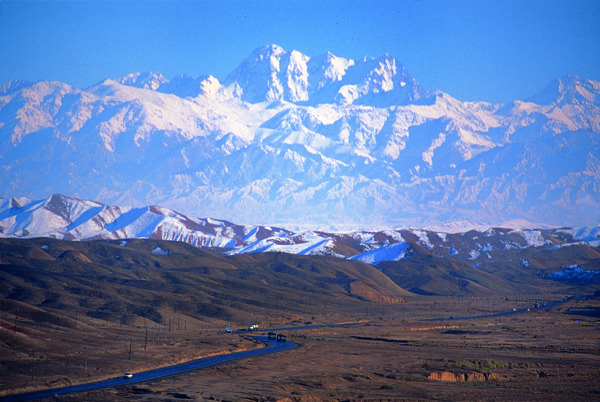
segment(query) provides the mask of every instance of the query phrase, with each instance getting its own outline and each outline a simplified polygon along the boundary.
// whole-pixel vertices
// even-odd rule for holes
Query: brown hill
[[[91,260],[86,256],[82,253],[77,251],[71,250],[67,250],[59,256],[58,257],[59,260],[62,260],[74,262],[78,262],[91,263]]]
[[[401,288],[374,267],[360,262],[327,257],[305,256],[271,253],[233,256],[229,257],[181,243],[156,240],[98,241],[71,242],[48,239],[19,240],[14,239],[2,239],[2,263],[0,267],[0,289],[4,298],[74,316],[77,313],[109,321],[128,323],[141,319],[163,324],[174,311],[196,319],[214,319],[242,324],[254,320],[283,315],[289,316],[322,312],[323,306],[336,304],[340,312],[354,308],[356,304],[373,302],[384,303],[402,302],[410,293]]]
[[[411,244],[412,248],[410,258],[399,261],[389,261],[378,264],[378,268],[399,286],[414,293],[423,295],[464,296],[499,294],[539,295],[546,292],[561,291],[568,289],[569,293],[594,293],[600,286],[597,282],[570,284],[571,286],[547,279],[550,274],[575,264],[587,270],[598,270],[600,266],[600,250],[585,244],[572,245],[568,247],[536,247],[509,249],[497,248],[483,253],[475,258],[467,258],[465,252],[456,256],[448,254],[442,255],[415,242]]]

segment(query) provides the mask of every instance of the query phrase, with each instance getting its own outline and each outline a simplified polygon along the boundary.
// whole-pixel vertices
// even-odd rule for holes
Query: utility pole
[[[148,330],[146,326],[145,333],[145,337],[144,350],[146,350],[148,337]]]
[[[132,344],[132,339],[130,339],[129,342],[129,351],[128,360],[131,360],[131,356]]]

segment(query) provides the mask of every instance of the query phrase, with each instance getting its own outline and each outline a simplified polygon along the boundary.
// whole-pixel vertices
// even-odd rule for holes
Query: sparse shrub
[[[524,368],[529,368],[530,363],[528,362],[521,364],[515,362],[509,361],[496,361],[492,360],[478,361],[469,361],[458,360],[454,363],[458,367],[468,368],[473,370],[477,370],[481,371],[488,372],[492,369],[505,368],[512,369],[521,367]]]
[[[363,397],[364,399],[365,395],[366,394],[362,393],[358,395],[358,398],[362,399]]]
[[[382,385],[381,385],[380,389],[385,390],[393,390],[393,386],[389,384],[384,384]]]

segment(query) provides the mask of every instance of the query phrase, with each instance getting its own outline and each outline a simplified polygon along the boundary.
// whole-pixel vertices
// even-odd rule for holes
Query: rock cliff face
[[[483,373],[479,372],[463,373],[457,374],[452,372],[444,371],[442,372],[432,372],[427,378],[432,380],[448,382],[474,382],[497,381],[502,380],[501,376],[495,373]]]

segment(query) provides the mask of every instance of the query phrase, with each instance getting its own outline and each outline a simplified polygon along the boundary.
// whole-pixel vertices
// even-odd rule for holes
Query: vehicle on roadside
[[[225,333],[232,333],[232,329],[229,327],[228,326],[225,330]]]
[[[268,332],[268,339],[271,340],[276,340],[277,336],[278,335],[274,332]]]
[[[253,324],[248,327],[248,331],[250,331],[250,332],[258,330],[259,326],[257,324]]]
[[[131,372],[127,372],[123,374],[123,378],[126,379],[130,379],[134,376],[133,375]]]
[[[277,342],[286,342],[287,338],[287,336],[283,334],[278,334],[276,338]]]

